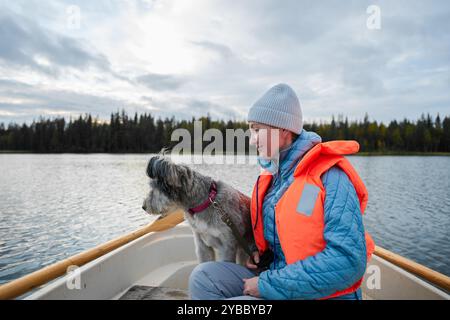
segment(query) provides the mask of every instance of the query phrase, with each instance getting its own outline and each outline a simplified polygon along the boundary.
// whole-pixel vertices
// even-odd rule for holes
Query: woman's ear
[[[296,135],[292,132],[291,131],[286,129],[282,129],[281,135],[283,139],[293,141],[296,139]]]

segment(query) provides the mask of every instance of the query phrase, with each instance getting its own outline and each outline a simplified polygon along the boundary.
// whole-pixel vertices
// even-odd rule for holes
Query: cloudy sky
[[[250,105],[271,86],[281,82],[290,84],[298,94],[306,121],[327,120],[333,115],[343,114],[351,119],[362,119],[367,111],[370,118],[382,121],[405,118],[416,119],[423,113],[450,115],[450,1],[436,1],[319,1],[249,0],[243,1],[187,0],[116,0],[84,1],[28,0],[18,1],[0,0],[0,122],[29,122],[39,117],[74,116],[86,113],[108,119],[111,112],[123,108],[130,113],[150,112],[160,117],[173,116],[180,119],[209,114],[214,118],[245,119]],[[369,5],[377,5],[380,15],[369,9]]]

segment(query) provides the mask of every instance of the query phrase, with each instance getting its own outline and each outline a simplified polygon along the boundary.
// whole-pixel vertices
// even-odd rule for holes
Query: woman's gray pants
[[[196,300],[221,300],[225,299],[236,300],[260,300],[262,299],[243,294],[244,286],[243,279],[257,276],[257,273],[241,265],[230,262],[222,262],[212,261],[198,264],[192,272],[189,279],[189,294],[191,299]],[[337,300],[362,300],[361,289],[359,289],[355,292],[350,294],[335,298]]]
[[[189,290],[190,298],[194,300],[220,300],[224,299],[245,300],[261,300],[258,298],[243,294],[244,286],[243,279],[257,276],[257,274],[244,266],[229,262],[214,262],[207,262],[197,265],[192,272],[189,279]]]

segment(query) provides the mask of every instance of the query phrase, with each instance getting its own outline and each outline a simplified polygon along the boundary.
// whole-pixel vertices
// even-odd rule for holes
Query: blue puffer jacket
[[[275,255],[275,259],[268,270],[260,274],[258,285],[261,296],[267,299],[314,299],[328,296],[339,290],[347,289],[363,276],[366,266],[366,247],[364,230],[358,197],[352,183],[344,172],[337,167],[333,167],[323,174],[322,179],[326,192],[324,208],[324,238],[327,244],[322,252],[287,266],[280,244],[274,220],[275,210],[275,205],[292,182],[294,169],[305,153],[315,145],[321,142],[321,138],[316,133],[303,130],[300,136],[292,143],[290,147],[280,153],[280,166],[278,173],[274,175],[271,187],[267,191],[263,204],[264,235]]]

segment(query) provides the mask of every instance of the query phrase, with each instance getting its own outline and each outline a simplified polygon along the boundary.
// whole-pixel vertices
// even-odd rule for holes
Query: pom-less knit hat
[[[248,117],[248,121],[251,121],[261,123],[275,127],[286,129],[300,135],[303,128],[303,124],[301,107],[297,96],[291,87],[285,84],[278,84],[270,89],[258,100],[252,106],[249,111]]]

